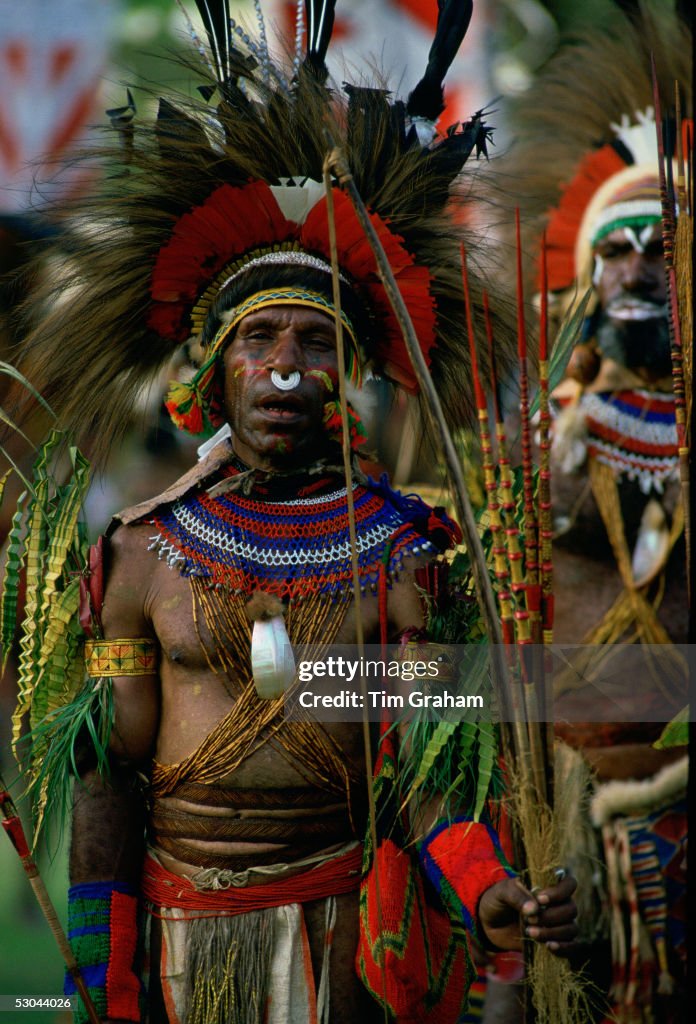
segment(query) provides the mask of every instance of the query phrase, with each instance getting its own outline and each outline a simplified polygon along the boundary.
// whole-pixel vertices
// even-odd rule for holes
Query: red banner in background
[[[20,213],[79,186],[75,173],[57,176],[58,168],[66,159],[72,146],[81,139],[90,123],[102,119],[100,108],[101,83],[112,37],[113,20],[118,7],[117,0],[53,0],[49,4],[38,0],[0,0],[0,213]]]

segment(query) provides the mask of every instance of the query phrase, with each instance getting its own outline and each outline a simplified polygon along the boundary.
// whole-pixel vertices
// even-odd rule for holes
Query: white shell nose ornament
[[[275,388],[282,391],[289,391],[297,388],[301,380],[301,375],[298,370],[290,373],[283,374],[279,373],[274,369],[271,373],[271,381]]]

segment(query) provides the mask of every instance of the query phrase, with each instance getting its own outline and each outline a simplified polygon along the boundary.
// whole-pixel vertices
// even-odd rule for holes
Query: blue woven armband
[[[137,940],[137,899],[131,886],[120,882],[100,882],[75,885],[68,892],[68,938],[90,996],[100,1017],[139,1022],[141,1018],[140,1008],[141,984],[134,969]],[[78,997],[75,1024],[87,1024],[88,1018],[83,1001]],[[65,995],[76,995],[74,979],[68,974],[65,983]]]

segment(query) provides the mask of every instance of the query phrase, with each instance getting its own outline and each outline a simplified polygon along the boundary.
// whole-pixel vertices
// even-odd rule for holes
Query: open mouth
[[[666,305],[638,299],[620,299],[610,304],[607,311],[610,317],[620,320],[646,320],[665,317],[667,313]]]
[[[298,395],[280,394],[276,392],[263,397],[256,404],[265,416],[275,419],[291,421],[298,418],[306,411],[305,403]]]

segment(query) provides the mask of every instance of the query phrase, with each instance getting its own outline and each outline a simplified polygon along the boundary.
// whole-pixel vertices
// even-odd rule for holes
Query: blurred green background
[[[5,995],[57,996],[63,991],[63,969],[60,953],[42,916],[18,857],[9,841],[3,834],[0,838],[0,994]],[[67,903],[67,874],[66,851],[63,846],[51,861],[45,856],[39,856],[39,866],[61,920],[65,924]],[[7,1011],[0,1014],[0,1024],[12,1024],[16,1021],[38,1024],[63,1024],[72,1020],[70,1012],[32,1011]]]

